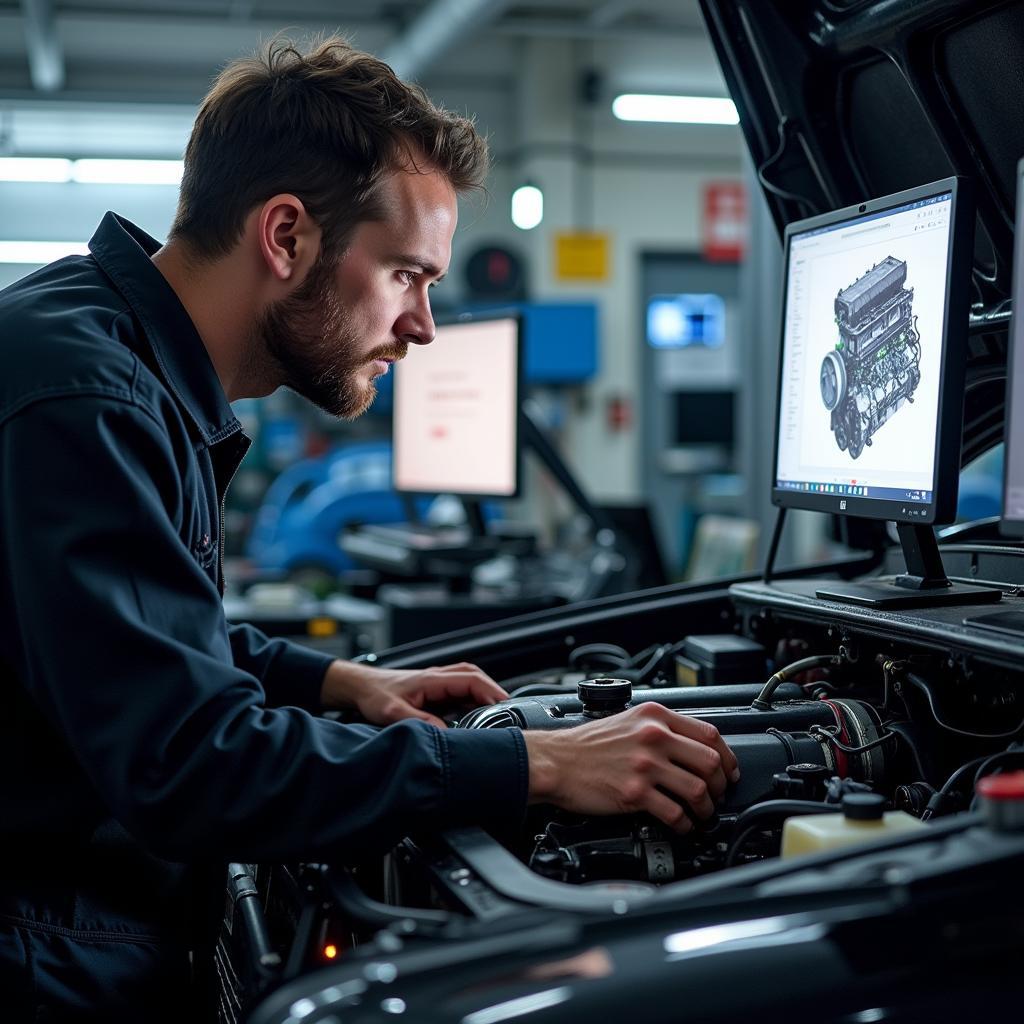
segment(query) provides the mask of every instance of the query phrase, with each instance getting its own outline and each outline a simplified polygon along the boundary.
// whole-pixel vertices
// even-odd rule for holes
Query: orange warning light
[[[338,949],[336,945],[332,944],[329,944],[324,947],[323,952],[326,959],[331,960],[335,959],[338,954]]]

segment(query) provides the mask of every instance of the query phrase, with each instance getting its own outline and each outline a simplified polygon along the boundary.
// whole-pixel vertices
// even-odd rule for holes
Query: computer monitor
[[[825,583],[815,590],[819,598],[883,608],[998,602],[999,589],[950,582],[945,573],[932,525],[954,520],[959,476],[974,214],[966,179],[951,178],[789,225],[785,235],[785,287],[776,430],[773,501],[778,505],[896,522],[908,572],[865,582]]]
[[[452,494],[468,499],[516,497],[519,493],[521,472],[520,401],[523,362],[521,320],[516,314],[466,317],[438,325],[434,342],[427,347],[411,347],[406,358],[394,366],[393,449],[393,485],[403,493]]]
[[[964,179],[952,178],[788,225],[785,234],[785,275],[773,500],[779,506],[823,511],[920,525],[954,520],[958,483],[974,212]]]
[[[1012,313],[1008,344],[1005,416],[1005,444],[1003,500],[1001,531],[1006,536],[1024,537],[1024,158],[1017,167],[1017,199],[1014,260],[1012,290]]]

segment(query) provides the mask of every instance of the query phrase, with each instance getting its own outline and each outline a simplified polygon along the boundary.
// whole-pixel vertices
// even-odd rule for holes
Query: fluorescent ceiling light
[[[72,180],[82,183],[115,184],[170,185],[179,185],[183,174],[183,161],[175,160],[84,159],[74,161],[72,172]]]
[[[26,241],[0,240],[0,264],[21,264],[44,265],[69,255],[85,255],[89,251],[86,242],[56,241]]]
[[[540,188],[532,185],[525,185],[518,188],[513,192],[511,202],[511,218],[515,226],[523,230],[531,230],[540,224],[543,218],[543,194]]]
[[[45,158],[1,157],[0,162],[0,181],[33,182],[49,182],[62,183],[70,180],[72,168],[72,161],[61,158]]]
[[[739,119],[735,104],[729,98],[643,94],[624,94],[615,98],[612,105],[613,114],[620,120],[653,122],[736,125]]]
[[[179,185],[183,174],[183,160],[131,159],[85,159],[73,160],[62,158],[0,157],[0,181],[62,183],[72,181],[81,183],[104,184]]]

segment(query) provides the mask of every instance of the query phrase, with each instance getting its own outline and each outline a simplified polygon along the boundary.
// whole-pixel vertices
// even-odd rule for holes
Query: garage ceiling
[[[400,73],[428,80],[515,74],[519,39],[534,37],[555,37],[595,43],[673,37],[705,38],[696,0],[556,0],[550,3],[501,0],[163,0],[0,0],[0,100],[53,99],[125,100],[195,104],[219,66],[284,29],[296,34],[341,30],[360,46],[390,58]]]

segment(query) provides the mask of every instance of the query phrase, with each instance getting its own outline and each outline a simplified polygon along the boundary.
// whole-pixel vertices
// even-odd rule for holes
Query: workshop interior
[[[642,812],[595,818],[535,803],[521,820],[408,835],[394,848],[361,850],[342,862],[226,863],[211,986],[221,1024],[326,1024],[397,1020],[484,1024],[512,1021],[943,1021],[978,1012],[1018,1017],[1024,996],[1024,280],[1024,3],[1013,0],[306,0],[0,0],[0,288],[84,246],[108,208],[162,239],[173,220],[184,150],[197,104],[221,66],[280,33],[341,33],[477,125],[494,161],[483,193],[461,197],[449,273],[431,294],[437,337],[389,369],[364,417],[336,421],[288,389],[233,404],[251,443],[223,508],[226,617],[338,656],[392,669],[475,663],[511,695],[495,705],[441,709],[449,729],[569,730],[649,701],[716,726],[742,768],[710,818],[681,836]]]

